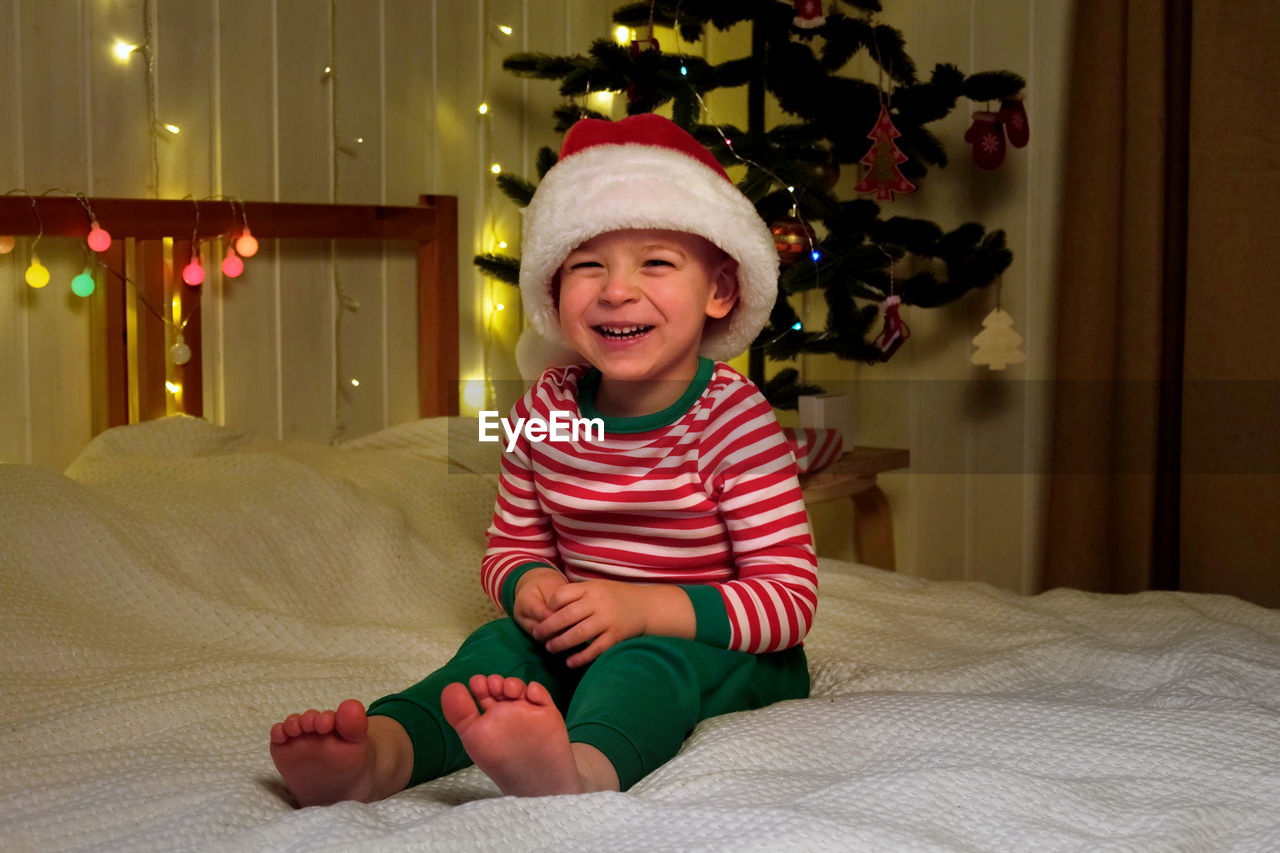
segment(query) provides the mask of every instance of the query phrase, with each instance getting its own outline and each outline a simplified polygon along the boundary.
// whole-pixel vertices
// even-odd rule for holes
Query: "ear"
[[[738,262],[727,255],[715,268],[712,278],[714,289],[709,295],[706,310],[707,316],[718,319],[727,316],[737,303],[739,297]]]

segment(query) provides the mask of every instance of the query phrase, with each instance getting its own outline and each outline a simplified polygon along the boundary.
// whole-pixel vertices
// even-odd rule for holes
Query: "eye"
[[[573,262],[568,265],[569,271],[592,268],[602,268],[602,264],[597,261],[583,260]]]
[[[651,258],[644,261],[644,266],[659,266],[674,267],[674,263],[665,259],[657,258]]]

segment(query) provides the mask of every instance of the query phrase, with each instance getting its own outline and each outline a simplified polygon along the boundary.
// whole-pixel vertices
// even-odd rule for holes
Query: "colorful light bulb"
[[[14,249],[15,241],[12,236],[2,235],[4,236],[0,236],[0,255],[9,254]]]
[[[236,241],[234,247],[236,251],[241,257],[246,258],[254,256],[258,250],[258,242],[252,235],[246,224],[242,233]]]
[[[171,347],[169,351],[170,357],[175,365],[184,365],[189,361],[192,355],[190,348],[179,335],[176,341]]]
[[[37,257],[33,256],[31,263],[25,274],[25,280],[32,288],[43,288],[48,284],[50,276],[48,269],[42,265]]]
[[[221,269],[224,275],[230,278],[235,278],[242,274],[244,267],[244,263],[236,253],[234,247],[228,247],[226,254],[221,263]]]
[[[197,253],[183,269],[182,274],[182,278],[187,285],[196,286],[202,284],[205,278],[205,271],[200,261],[199,255]]]
[[[104,252],[110,247],[112,239],[110,235],[106,230],[101,228],[96,219],[91,222],[91,228],[87,238],[87,243],[92,250],[99,253]]]
[[[74,294],[81,297],[88,297],[92,295],[95,289],[95,282],[89,267],[86,266],[83,271],[72,279],[71,288]]]

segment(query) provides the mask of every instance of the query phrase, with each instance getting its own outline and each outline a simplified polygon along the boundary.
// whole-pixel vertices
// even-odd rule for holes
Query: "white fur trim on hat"
[[[700,161],[671,147],[639,144],[597,144],[564,157],[545,175],[524,214],[520,285],[525,311],[534,329],[547,340],[565,345],[550,290],[551,278],[571,251],[596,235],[622,229],[665,229],[697,234],[715,244],[738,262],[739,302],[726,318],[706,320],[700,354],[714,360],[727,360],[745,351],[766,324],[776,300],[778,258],[773,236],[749,200],[731,182]]]

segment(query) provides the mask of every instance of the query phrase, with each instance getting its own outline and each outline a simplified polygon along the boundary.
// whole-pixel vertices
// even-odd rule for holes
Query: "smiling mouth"
[[[641,337],[653,329],[653,325],[597,325],[592,327],[597,333],[609,340],[623,340]]]

